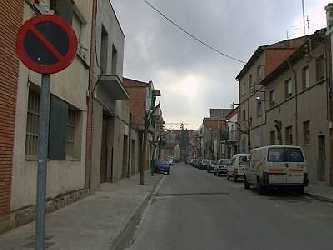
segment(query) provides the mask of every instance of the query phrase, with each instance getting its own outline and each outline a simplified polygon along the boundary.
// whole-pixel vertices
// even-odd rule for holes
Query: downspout
[[[250,97],[247,102],[248,104],[248,115],[247,119],[248,125],[248,153],[252,152],[251,151],[251,128],[250,113]]]
[[[89,81],[89,86],[88,88],[89,94],[87,98],[88,105],[87,106],[87,117],[86,138],[85,171],[85,188],[91,190],[92,156],[92,143],[93,137],[92,139],[93,129],[92,123],[93,115],[93,99],[94,91],[96,83],[95,67],[96,47],[96,27],[97,5],[97,0],[93,0],[93,4],[91,30],[90,53],[90,58]]]
[[[298,88],[297,77],[297,73],[293,67],[291,63],[289,58],[287,59],[288,65],[293,74],[295,86],[295,144],[298,145]]]
[[[129,129],[129,134],[128,138],[129,136],[128,143],[128,165],[127,178],[130,178],[131,176],[131,150],[132,134],[132,114],[130,114]]]

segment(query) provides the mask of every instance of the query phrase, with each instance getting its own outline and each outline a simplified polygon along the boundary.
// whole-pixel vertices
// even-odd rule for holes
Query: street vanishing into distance
[[[222,249],[235,250],[251,249],[256,250],[312,250],[316,249],[325,250],[332,250],[333,203],[319,201],[310,197],[286,192],[273,192],[267,195],[259,196],[255,190],[244,190],[242,183],[229,181],[224,177],[217,177],[204,171],[196,169],[191,166],[180,163],[172,167],[171,175],[164,177],[159,188],[152,198],[151,204],[147,208],[135,235],[134,244],[128,249],[135,250],[171,250],[169,249],[180,250],[184,249],[199,250],[205,249],[218,250]]]

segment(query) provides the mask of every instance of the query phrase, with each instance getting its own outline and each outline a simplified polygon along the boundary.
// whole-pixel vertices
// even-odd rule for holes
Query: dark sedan
[[[162,174],[168,174],[169,176],[170,172],[170,163],[167,161],[157,161],[156,166],[156,172]]]

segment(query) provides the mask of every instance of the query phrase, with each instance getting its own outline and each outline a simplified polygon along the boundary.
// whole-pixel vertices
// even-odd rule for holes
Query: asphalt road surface
[[[178,164],[172,168],[171,176],[165,176],[158,190],[151,203],[146,210],[134,236],[131,250],[327,250],[333,250],[333,204],[315,200],[306,196],[283,193],[274,193],[263,196],[258,195],[254,190],[243,190],[243,183],[235,183],[227,181],[225,177],[219,177],[183,164]]]

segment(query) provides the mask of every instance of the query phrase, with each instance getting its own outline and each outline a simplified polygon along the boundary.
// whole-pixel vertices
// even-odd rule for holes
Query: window
[[[104,26],[102,26],[101,37],[100,55],[100,65],[101,75],[106,74],[107,74],[107,68],[108,50],[108,34]]]
[[[268,154],[268,161],[271,162],[304,162],[304,157],[302,151],[298,148],[288,148],[283,147],[279,148],[270,148]]]
[[[246,91],[246,86],[245,82],[244,82],[240,84],[241,90],[241,95],[245,95]]]
[[[251,73],[249,76],[249,88],[252,89],[253,87],[253,79]]]
[[[79,158],[79,153],[76,146],[79,142],[77,137],[78,129],[79,118],[80,112],[74,108],[70,108],[68,111],[68,117],[66,127],[66,156],[70,158]]]
[[[302,75],[303,89],[306,89],[310,87],[310,80],[309,67],[307,66],[305,67],[304,67],[302,71]]]
[[[306,145],[310,144],[310,121],[305,121],[303,124],[304,141],[305,146]]]
[[[258,101],[257,102],[257,117],[261,117],[262,115],[262,101],[260,100]]]
[[[247,156],[239,156],[239,160],[240,164],[249,162],[249,157]]]
[[[257,77],[258,81],[261,81],[263,79],[264,75],[264,70],[263,72],[264,68],[262,65],[259,65],[257,68]]]
[[[38,152],[38,148],[39,126],[39,121],[40,113],[39,115],[40,96],[38,92],[31,89],[30,89],[29,93],[28,102],[27,119],[26,132],[25,151],[26,155],[31,156],[36,156]]]
[[[114,45],[112,47],[112,75],[117,75],[117,68],[118,54],[116,49]]]
[[[285,141],[287,145],[292,145],[293,143],[292,127],[293,126],[290,126],[286,128],[285,131]]]
[[[269,104],[272,108],[275,104],[275,98],[274,93],[275,95],[274,90],[270,90],[269,93]]]
[[[48,160],[65,160],[67,156],[77,159],[80,159],[80,143],[81,138],[78,133],[80,128],[80,111],[70,108],[68,104],[59,98],[51,94],[50,103],[50,112],[49,135]],[[27,156],[37,156],[38,152],[39,123],[40,111],[39,112],[40,99],[39,92],[31,87],[29,94],[27,113],[26,138],[25,145],[25,152]]]
[[[292,96],[293,92],[292,80],[290,79],[289,79],[285,81],[285,97],[286,99]]]
[[[74,12],[72,0],[50,0],[50,8],[55,11],[56,14],[62,17],[71,24],[73,24],[72,23]]]
[[[324,79],[325,75],[324,69],[325,70],[324,56],[321,56],[316,59],[316,80],[319,81],[323,79]]]
[[[243,119],[245,122],[246,118],[245,109],[244,111],[243,109]]]
[[[274,145],[275,143],[275,139],[276,141],[275,136],[275,131],[274,130],[270,132],[270,145]]]

